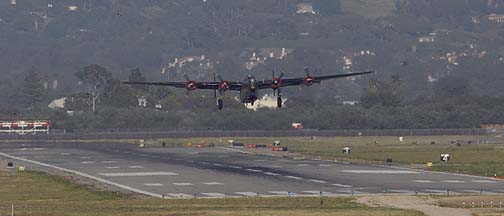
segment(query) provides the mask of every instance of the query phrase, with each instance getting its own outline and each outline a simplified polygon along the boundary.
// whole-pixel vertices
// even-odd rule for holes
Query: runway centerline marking
[[[279,176],[281,174],[269,172],[266,172],[263,174],[275,176]]]
[[[253,172],[262,172],[262,170],[250,169],[245,169],[245,170]]]
[[[417,174],[420,172],[405,170],[342,170],[341,172],[357,174]]]
[[[203,182],[203,184],[208,185],[223,185],[223,183],[217,182]]]
[[[81,157],[78,158],[82,159],[89,159],[93,158],[88,156],[85,156]]]
[[[117,169],[121,168],[117,166],[114,166],[110,167],[104,167],[107,169]]]
[[[194,184],[190,183],[172,183],[173,185],[180,186],[191,186]]]
[[[313,179],[309,179],[308,181],[318,183],[328,183],[326,181]]]
[[[106,164],[115,163],[118,161],[102,161],[102,163]]]
[[[85,164],[93,164],[97,162],[92,161],[84,161],[80,163]]]
[[[431,183],[434,181],[428,180],[412,180],[413,182],[420,183]]]
[[[143,184],[143,185],[151,187],[160,187],[165,186],[163,184],[159,183],[147,183]]]
[[[352,188],[353,186],[342,184],[331,184],[334,186],[346,188]]]
[[[304,178],[293,176],[286,176],[284,177],[298,180],[300,180]]]
[[[441,182],[448,183],[465,183],[465,181],[457,180],[444,180]]]
[[[123,173],[99,173],[99,175],[110,177],[134,177],[153,176],[175,176],[179,174],[172,172],[125,172]]]
[[[128,168],[135,169],[141,169],[145,167],[141,166],[128,166]]]

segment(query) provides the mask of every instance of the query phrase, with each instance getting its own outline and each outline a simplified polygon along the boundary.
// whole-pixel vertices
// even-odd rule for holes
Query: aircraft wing
[[[123,82],[124,84],[135,85],[142,85],[161,86],[165,86],[179,88],[188,88],[188,84],[191,82]],[[195,82],[191,81],[194,87],[192,88],[197,89],[218,90],[219,90],[219,82]],[[233,83],[229,83],[230,85],[230,89],[228,90],[240,90],[240,88],[242,84],[238,82],[234,82]]]
[[[305,77],[301,78],[281,79],[281,85],[282,87],[291,86],[301,85],[305,84],[307,77],[309,77],[313,79],[313,83],[321,83],[321,81],[333,79],[345,78],[354,76],[358,76],[368,74],[374,73],[374,71],[368,71],[364,72],[351,73],[341,74],[332,75],[320,76],[313,76],[308,75]],[[259,83],[259,87],[262,89],[272,88],[271,87],[272,80],[264,80]]]

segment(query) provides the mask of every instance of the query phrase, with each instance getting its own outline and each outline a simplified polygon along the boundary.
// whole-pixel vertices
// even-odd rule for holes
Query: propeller
[[[217,74],[213,73],[213,80],[215,84],[216,82],[216,75]],[[217,92],[214,88],[213,92],[214,94],[213,93],[215,99],[216,97],[217,99]]]
[[[272,73],[272,78],[270,86],[271,87],[273,91],[273,94],[275,97],[277,90],[279,95],[280,95],[280,89],[282,86],[282,79],[285,74],[283,71],[281,73],[279,77],[276,77],[275,74],[275,70],[273,70]]]
[[[303,81],[306,86],[310,86],[314,84],[315,82],[315,76],[311,75],[311,71],[309,67],[305,67],[305,72],[306,74],[304,78],[303,77]]]
[[[186,80],[185,87],[188,91],[192,91],[197,89],[197,82],[195,80],[191,80],[187,74],[184,75],[184,76]]]
[[[231,86],[231,83],[229,81],[225,80],[218,74],[217,77],[219,79],[219,83],[218,88],[220,93],[224,93],[225,91],[230,90]]]

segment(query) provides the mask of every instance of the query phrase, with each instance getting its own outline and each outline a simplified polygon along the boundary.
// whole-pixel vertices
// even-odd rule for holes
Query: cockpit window
[[[250,88],[253,90],[257,89],[258,83],[257,85],[257,81],[253,78],[251,78],[250,81]]]

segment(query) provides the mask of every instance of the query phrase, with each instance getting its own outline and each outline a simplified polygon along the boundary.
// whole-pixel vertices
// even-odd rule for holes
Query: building
[[[311,3],[301,3],[297,5],[298,10],[297,11],[298,14],[316,14],[316,13],[313,8],[313,4]]]
[[[423,43],[430,43],[435,42],[435,36],[434,36],[428,35],[430,36],[426,36],[420,37],[418,38],[418,42]]]
[[[488,16],[488,20],[493,21],[499,23],[504,23],[504,14],[491,14],[489,15]]]

